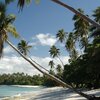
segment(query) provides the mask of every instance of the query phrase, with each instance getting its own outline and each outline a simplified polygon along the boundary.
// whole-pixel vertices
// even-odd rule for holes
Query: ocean
[[[45,88],[46,87],[38,86],[32,86],[18,85],[0,85],[0,100],[3,98],[8,97],[10,97],[16,95],[20,95],[25,94],[31,92],[36,92],[40,91],[40,90]]]

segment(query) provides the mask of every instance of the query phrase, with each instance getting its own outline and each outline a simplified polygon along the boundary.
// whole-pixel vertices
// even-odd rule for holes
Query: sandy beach
[[[35,93],[31,93],[22,95],[17,95],[10,98],[1,99],[4,100],[87,100],[83,97],[82,97],[75,93],[71,90],[65,88],[59,87],[54,87],[52,88],[48,88],[44,89],[41,91]],[[95,90],[87,91],[85,93],[89,94],[93,94],[97,96],[100,96],[100,89]]]

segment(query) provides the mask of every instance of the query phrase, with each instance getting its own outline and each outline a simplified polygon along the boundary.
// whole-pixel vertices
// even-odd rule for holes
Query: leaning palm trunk
[[[47,69],[43,67],[35,61],[30,57],[29,57],[32,61],[33,62],[40,67],[46,71],[49,72],[49,70],[47,70]]]
[[[58,83],[60,83],[58,84],[64,87],[66,87],[72,90],[78,94],[88,99],[89,100],[99,100],[100,98],[99,99],[93,96],[88,95],[81,92],[75,89],[71,86],[62,81],[54,76],[46,72],[45,72],[38,67],[28,58],[21,53],[9,40],[6,40],[7,43],[16,51],[17,51],[20,56],[21,56],[34,67],[43,74],[47,76],[51,79],[57,82]],[[91,98],[96,98],[94,99]]]
[[[97,23],[88,17],[79,12],[70,6],[64,3],[59,0],[51,0],[51,1],[56,3],[68,9],[74,13],[80,16],[81,17],[85,20],[89,22],[94,26],[98,28],[100,28],[100,24]],[[21,10],[25,4],[25,0],[18,0],[18,6],[20,6]],[[27,1],[28,0],[26,0],[26,1]],[[28,1],[28,3],[29,3],[29,2]]]
[[[88,17],[81,13],[76,10],[70,6],[58,0],[50,0],[68,9],[74,13],[78,15],[84,19],[85,20],[89,22],[93,25],[98,28],[100,28],[100,24],[97,23]]]
[[[29,57],[32,61],[34,63],[38,66],[43,69],[49,73],[50,73],[50,71],[43,67],[38,63],[30,57]],[[60,76],[57,75],[53,75],[58,78]],[[64,79],[60,78],[58,79],[62,80]]]
[[[64,64],[59,56],[57,56],[63,67],[64,69]]]

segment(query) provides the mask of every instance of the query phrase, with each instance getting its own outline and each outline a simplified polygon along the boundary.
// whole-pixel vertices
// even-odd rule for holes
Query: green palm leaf
[[[66,34],[62,28],[61,30],[59,30],[57,34],[56,35],[56,36],[61,43],[64,41],[65,41],[66,35]]]
[[[18,48],[22,54],[23,52],[24,55],[28,55],[26,54],[28,53],[30,48],[32,48],[32,46],[27,44],[29,43],[24,40],[21,40],[19,44],[18,42]]]
[[[5,0],[5,4],[8,4],[6,5],[11,4],[9,3],[16,1],[14,0]]]
[[[6,29],[8,32],[12,34],[12,36],[14,36],[16,38],[20,37],[19,36],[18,32],[17,32],[15,27],[10,24],[9,24]]]

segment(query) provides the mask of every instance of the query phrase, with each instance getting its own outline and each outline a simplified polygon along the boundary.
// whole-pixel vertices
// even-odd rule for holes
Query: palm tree
[[[50,54],[53,58],[60,55],[59,49],[55,48],[57,47],[53,45],[50,49],[49,52]]]
[[[72,12],[76,14],[82,18],[83,19],[87,21],[88,22],[89,22],[94,26],[98,28],[100,28],[100,24],[97,23],[88,17],[76,10],[72,7],[66,4],[59,0],[51,0],[51,1],[60,5],[68,9]],[[24,9],[23,8],[25,4],[26,3],[30,3],[31,0],[18,0],[18,7],[19,5],[20,9]],[[35,1],[39,1],[41,0],[37,0]]]
[[[97,7],[96,11],[95,9],[92,16],[94,17],[94,20],[100,24],[100,7]],[[98,36],[99,35],[100,37],[100,29],[95,28],[97,27],[92,27],[92,35],[90,36]]]
[[[94,20],[100,24],[100,7],[97,7],[96,11],[95,9],[94,12],[93,17],[95,17],[95,19]]]
[[[69,63],[70,61],[70,63],[74,61],[78,58],[78,53],[75,48],[71,51],[70,56]]]
[[[97,99],[95,96],[91,96],[83,93],[79,91],[78,91],[71,86],[60,80],[54,76],[43,71],[38,67],[36,66],[38,65],[36,65],[29,59],[18,50],[9,40],[8,42],[7,35],[7,30],[9,23],[12,21],[10,16],[10,21],[8,20],[9,21],[4,20],[4,22],[7,24],[2,23],[4,24],[0,23],[0,38],[1,40],[0,41],[2,41],[0,45],[4,42],[4,40],[15,50],[19,53],[20,57],[21,56],[28,62],[38,70],[45,75],[47,75],[49,78],[54,80],[58,83],[64,87],[67,87],[73,90],[73,91],[86,98],[89,100],[99,100],[100,98],[98,97]],[[11,31],[15,33],[18,33],[14,30],[16,29],[14,27]],[[3,16],[3,13],[1,9],[0,10],[1,10],[0,13],[0,18],[2,14]],[[14,34],[12,35],[18,36],[18,34]],[[1,49],[2,46],[0,46],[0,49]],[[10,32],[9,29],[8,31]]]
[[[29,56],[28,55],[29,49],[33,47],[32,46],[27,44],[29,43],[24,40],[22,40],[18,43],[18,47],[17,47],[20,52],[26,56],[28,56],[32,61],[33,62],[40,67],[46,71],[49,72],[49,70],[47,70],[47,69],[43,67],[34,60]]]
[[[74,21],[74,28],[75,26],[74,30],[75,32],[74,33],[75,39],[79,41],[80,43],[81,48],[82,47],[86,47],[84,48],[86,49],[88,43],[88,39],[89,27],[90,26],[88,22],[80,17],[81,16],[74,15],[73,19]],[[84,11],[81,9],[79,9],[77,10],[84,14]]]
[[[55,73],[53,69],[54,69],[54,65],[55,65],[53,61],[52,59],[51,62],[50,60],[48,65],[50,66],[50,71],[48,72],[52,75],[55,75]]]
[[[29,50],[32,46],[27,44],[29,43],[24,40],[21,40],[18,44],[18,50],[23,54],[31,59],[33,63],[34,63],[39,66],[39,67],[43,69],[49,73],[53,75],[54,75],[54,71],[52,70],[54,67],[54,63],[52,59],[49,63],[49,67],[50,65],[51,67],[50,71],[43,67],[34,60],[29,56],[28,56],[27,52],[29,52]],[[58,77],[58,76],[57,75],[57,77]]]
[[[58,64],[56,70],[57,70],[57,74],[61,79],[63,71],[63,70],[60,64]]]
[[[97,100],[100,99],[99,97],[91,96],[83,93],[75,89],[73,88],[75,87],[70,86],[72,85],[67,84],[54,76],[46,72],[45,72],[42,70],[35,64],[29,59],[18,50],[12,43],[7,40],[5,41],[17,52],[19,52],[17,53],[21,56],[34,67],[39,71],[50,78],[52,80],[57,81],[55,82],[60,83],[58,84],[64,87],[66,87],[72,90],[78,94],[88,99],[89,100],[91,100],[91,98],[95,98],[92,100]],[[96,98],[97,98],[98,99],[96,99]]]
[[[50,0],[68,9],[77,15],[80,16],[80,17],[88,22],[89,22],[93,25],[98,28],[100,28],[100,24],[97,23],[91,19],[87,16],[86,16],[80,12],[76,10],[72,7],[64,3],[59,0]]]
[[[57,34],[56,35],[56,36],[61,43],[65,41],[66,37],[66,31],[65,33],[63,29],[62,29],[60,30],[59,30]]]
[[[90,36],[91,37],[95,37],[100,36],[100,29],[95,29]]]
[[[64,65],[62,61],[59,56],[60,54],[60,53],[59,49],[55,48],[57,47],[53,45],[50,49],[49,52],[51,57],[52,55],[53,58],[57,57],[60,61],[61,62],[63,67],[64,67]]]
[[[6,15],[6,5],[4,3],[0,2],[0,14],[1,12],[0,17],[0,58],[2,56],[3,52],[3,48],[4,46],[3,45],[5,41],[6,41],[8,37],[8,33],[13,33],[11,34],[15,37],[18,37],[18,34],[14,26],[12,26],[12,23],[15,19],[15,15],[12,14]]]
[[[51,62],[50,60],[48,65],[52,68],[50,69],[53,69],[55,64],[54,63],[52,59]]]
[[[89,22],[93,25],[98,28],[100,28],[100,25],[88,17],[74,9],[74,8],[64,3],[59,0],[50,0],[68,9],[79,16],[85,20]],[[24,7],[25,3],[30,3],[31,0],[18,0],[18,6],[22,9]],[[34,1],[39,2],[41,0],[36,0]],[[10,0],[6,0],[8,1]],[[14,0],[12,0],[12,1],[13,1]]]
[[[65,47],[70,53],[71,49],[72,51],[75,45],[74,36],[73,38],[73,34],[74,33],[70,32],[66,41]]]
[[[20,44],[19,42],[18,44],[18,48],[22,54],[23,52],[24,56],[25,54],[26,56],[29,51],[29,50],[32,46],[27,44],[29,43],[24,40],[21,40]]]
[[[6,5],[11,3],[12,2],[16,1],[14,0],[5,0],[5,3]]]

